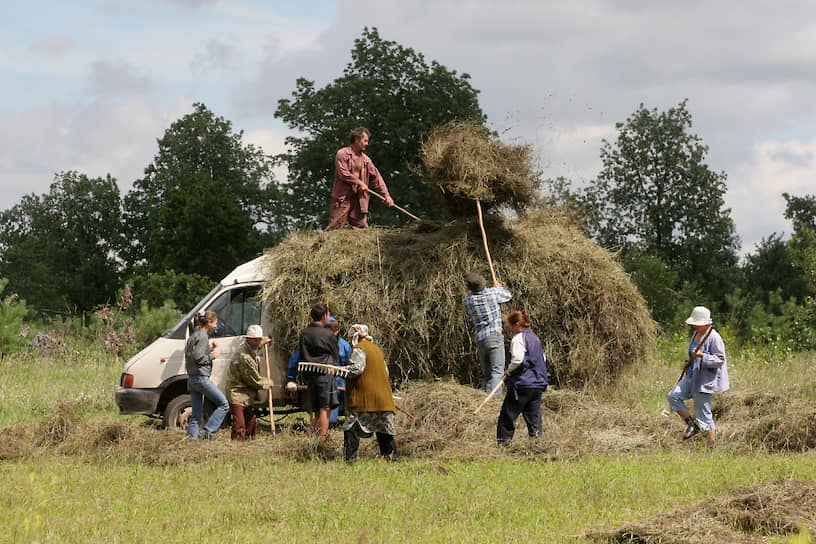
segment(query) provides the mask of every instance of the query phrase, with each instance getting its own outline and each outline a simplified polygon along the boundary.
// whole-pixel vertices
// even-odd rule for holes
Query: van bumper
[[[132,414],[151,415],[155,413],[158,403],[161,394],[157,390],[145,389],[118,389],[115,394],[115,400],[121,414]]]

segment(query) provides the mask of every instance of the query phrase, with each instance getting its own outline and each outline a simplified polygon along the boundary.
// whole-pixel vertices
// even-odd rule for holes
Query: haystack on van
[[[261,300],[261,289],[270,271],[267,265],[266,258],[262,256],[239,266],[229,274],[178,323],[124,364],[116,399],[121,414],[138,414],[161,417],[168,428],[185,427],[191,412],[191,403],[187,388],[187,376],[184,363],[184,353],[186,341],[192,331],[194,314],[202,310],[211,310],[217,313],[219,320],[217,327],[211,336],[217,343],[218,356],[214,361],[211,378],[223,391],[231,357],[239,348],[249,325],[260,324],[266,334],[271,336],[272,324]],[[274,349],[274,342],[269,349],[273,402],[279,406],[293,403],[284,389],[287,362],[281,355],[290,349]],[[257,400],[257,412],[268,414],[268,397],[266,391],[260,391]],[[261,375],[267,376],[262,356]],[[209,413],[205,402],[205,416]]]

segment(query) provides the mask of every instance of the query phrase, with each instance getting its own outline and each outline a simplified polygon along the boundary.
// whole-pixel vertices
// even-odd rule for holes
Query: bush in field
[[[135,348],[139,349],[153,341],[162,334],[181,320],[184,315],[182,311],[178,310],[172,301],[166,301],[159,307],[151,307],[144,299],[140,305],[139,309],[135,316],[133,326]]]
[[[28,339],[29,326],[23,321],[28,312],[24,301],[18,298],[16,294],[11,294],[0,300],[0,356],[17,351],[25,345]],[[0,296],[2,296],[4,290],[7,285],[9,280],[5,278],[0,278]]]

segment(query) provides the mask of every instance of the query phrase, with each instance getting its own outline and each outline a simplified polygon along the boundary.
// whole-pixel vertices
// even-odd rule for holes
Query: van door
[[[232,356],[240,347],[248,326],[254,324],[260,324],[261,316],[261,303],[259,297],[261,287],[257,284],[228,290],[220,294],[206,309],[216,312],[218,316],[218,324],[215,330],[211,333],[210,338],[216,342],[219,355],[214,361],[211,379],[223,390],[225,386],[227,373]]]

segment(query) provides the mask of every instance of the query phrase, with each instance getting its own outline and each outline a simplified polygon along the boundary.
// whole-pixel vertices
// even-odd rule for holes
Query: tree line
[[[423,183],[416,169],[421,141],[437,126],[452,119],[487,122],[468,74],[459,74],[367,28],[354,43],[350,61],[339,78],[319,89],[305,77],[297,80],[290,98],[280,100],[275,114],[297,134],[287,138],[287,153],[271,156],[243,141],[243,133],[201,103],[194,103],[192,112],[173,122],[158,141],[158,152],[126,194],[121,193],[116,179],[72,171],[58,172],[47,193],[25,195],[18,204],[0,213],[0,297],[0,316],[76,315],[113,303],[130,284],[136,302],[158,308],[170,301],[179,308],[188,309],[224,275],[295,229],[321,228],[326,224],[333,173],[333,156],[354,126],[366,125],[375,133],[368,150],[400,205],[425,219],[447,221],[453,218],[429,185]],[[791,237],[772,232],[740,263],[738,239],[724,199],[727,174],[713,171],[704,163],[709,148],[691,131],[692,119],[684,101],[664,112],[641,105],[625,122],[617,123],[618,139],[603,142],[600,152],[603,168],[595,180],[580,188],[565,178],[549,180],[540,205],[567,208],[593,240],[615,252],[643,295],[656,321],[672,328],[690,307],[703,302],[744,337],[787,337],[802,347],[813,347],[814,291],[816,272],[816,196],[783,194],[787,204],[785,216],[793,224]],[[375,205],[370,218],[376,224],[401,227],[406,217]],[[287,180],[274,179],[275,165],[287,166]]]

